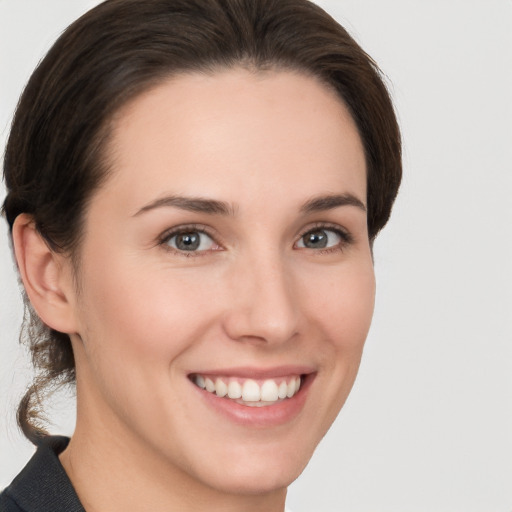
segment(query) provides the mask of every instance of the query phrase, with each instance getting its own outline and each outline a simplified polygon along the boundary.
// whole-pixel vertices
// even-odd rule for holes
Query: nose
[[[299,311],[297,295],[294,291],[294,279],[291,270],[284,260],[276,254],[265,254],[260,253],[240,264],[235,265],[231,271],[229,288],[230,292],[224,320],[224,329],[231,339],[255,343],[282,344],[292,339],[298,332]]]

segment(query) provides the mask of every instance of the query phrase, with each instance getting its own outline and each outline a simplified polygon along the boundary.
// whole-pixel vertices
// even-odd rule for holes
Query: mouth
[[[224,417],[237,424],[247,427],[259,427],[266,428],[287,424],[299,416],[305,405],[309,390],[317,374],[312,369],[294,368],[289,367],[278,370],[270,371],[255,371],[242,369],[211,373],[192,373],[188,375],[190,381],[207,407]]]
[[[241,405],[252,407],[261,407],[272,406],[285,400],[293,398],[299,391],[301,387],[303,375],[291,375],[279,378],[257,379],[222,376],[216,376],[200,374],[192,374],[190,377],[191,381],[198,387],[221,398],[233,401]]]

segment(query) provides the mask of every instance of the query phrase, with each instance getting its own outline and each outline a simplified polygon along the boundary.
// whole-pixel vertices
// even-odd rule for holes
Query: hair
[[[292,70],[312,76],[336,91],[351,113],[363,143],[367,168],[367,219],[370,243],[387,222],[401,179],[401,147],[400,134],[393,107],[378,67],[341,26],[319,7],[306,0],[129,0],[108,0],[88,12],[68,27],[34,71],[18,103],[6,149],[4,161],[4,177],[7,189],[3,210],[11,231],[16,217],[23,212],[31,215],[38,231],[52,250],[76,257],[79,252],[84,217],[88,201],[109,174],[106,150],[114,116],[127,102],[172,76],[188,72],[213,72],[242,66],[257,70]],[[45,326],[32,309],[24,293],[25,315],[20,340],[28,344],[36,374],[18,408],[18,423],[26,437],[35,444],[45,433],[41,403],[45,396],[61,386],[75,382],[75,364],[69,336]]]

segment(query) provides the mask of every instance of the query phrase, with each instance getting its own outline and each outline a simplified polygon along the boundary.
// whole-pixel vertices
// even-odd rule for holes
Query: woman
[[[17,416],[25,435],[39,447],[33,459],[1,496],[0,510],[262,510],[283,512],[287,486],[299,475],[342,406],[354,381],[372,314],[375,289],[372,254],[372,241],[388,219],[401,177],[399,132],[390,99],[373,62],[335,21],[314,4],[304,0],[110,0],[93,9],[68,28],[35,71],[20,101],[6,150],[4,173],[8,192],[4,207],[32,321],[29,343],[40,374],[21,402]],[[41,396],[51,386],[76,382],[77,422],[72,439],[47,436],[37,417]]]

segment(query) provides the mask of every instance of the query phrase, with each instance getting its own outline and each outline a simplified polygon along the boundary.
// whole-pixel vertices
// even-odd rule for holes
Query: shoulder
[[[69,439],[64,437],[56,436],[49,436],[42,439],[34,455],[13,481],[0,495],[0,512],[84,512],[76,493],[59,460],[58,456],[67,446]]]
[[[22,508],[20,508],[16,502],[8,495],[8,491],[6,490],[0,493],[0,512],[24,512]]]

